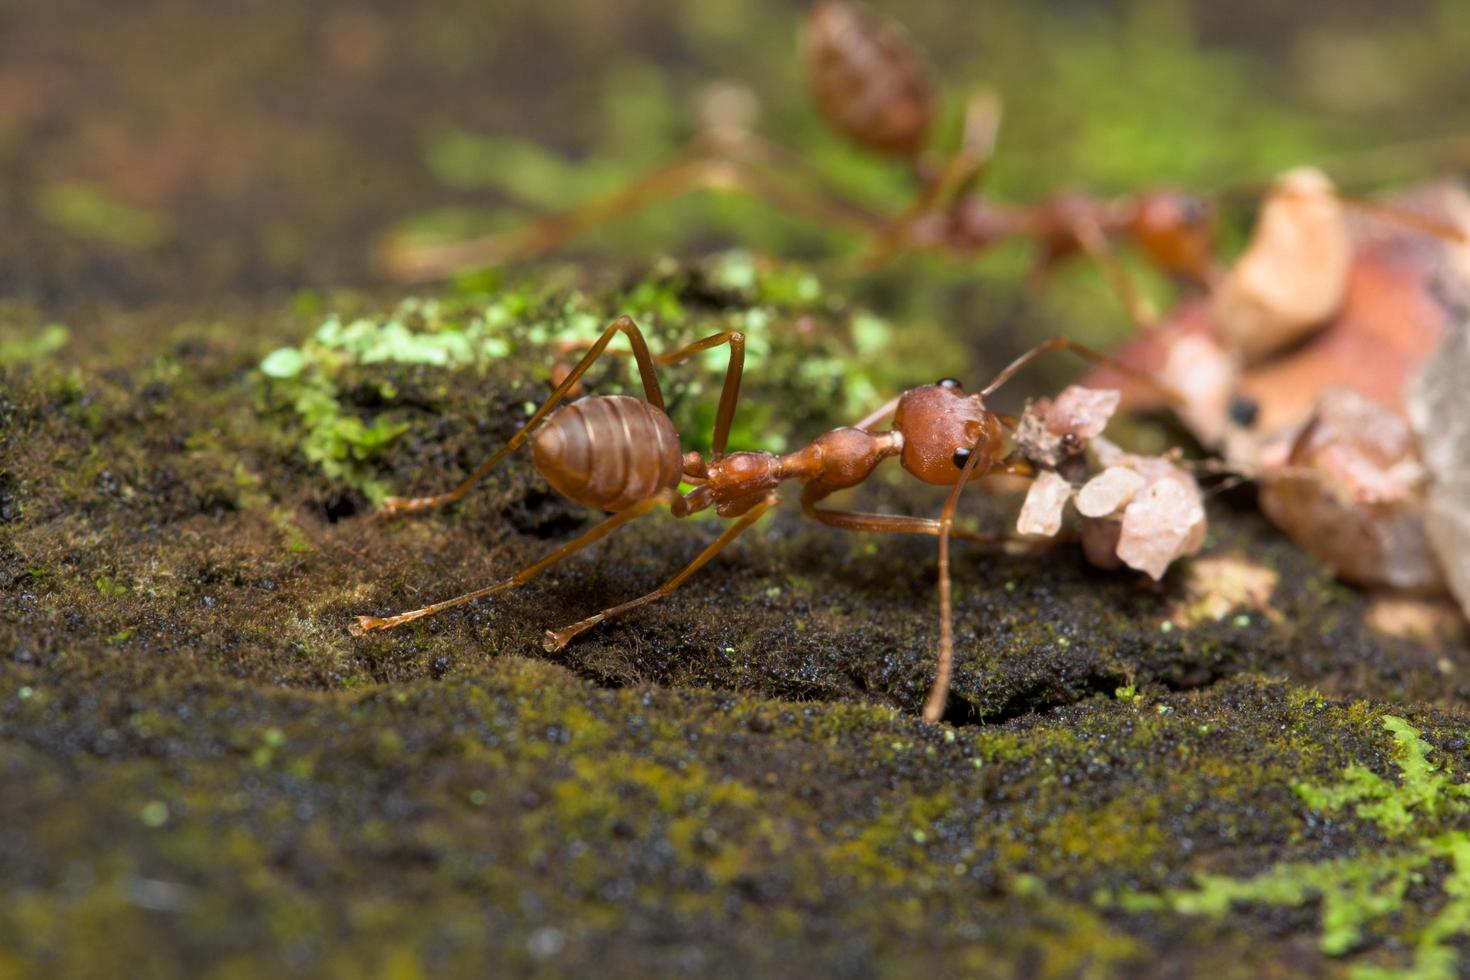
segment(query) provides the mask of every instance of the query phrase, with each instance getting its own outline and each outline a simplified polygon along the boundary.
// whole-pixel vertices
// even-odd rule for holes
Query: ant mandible
[[[1108,365],[1174,396],[1149,376],[1063,337],[1047,340],[1021,355],[978,392],[966,394],[957,380],[948,379],[906,391],[855,424],[828,431],[800,450],[780,455],[761,451],[725,452],[744,369],[744,335],[722,331],[666,354],[651,355],[640,328],[626,315],[609,325],[520,430],[456,488],[436,496],[387,499],[383,513],[401,514],[453,503],[514,450],[531,441],[534,464],[554,490],[579,503],[612,513],[601,523],[510,577],[464,595],[384,618],[360,615],[350,628],[354,635],[397,626],[531,581],[540,573],[645,514],[666,505],[677,519],[709,509],[733,522],[688,565],[654,591],[545,634],[544,648],[552,653],[598,623],[668,595],[779,502],[778,485],[795,479],[804,485],[800,500],[806,516],[845,530],[937,536],[940,607],[939,663],[922,716],[929,722],[939,721],[947,700],[953,656],[949,539],[996,540],[953,526],[958,502],[966,482],[991,474],[1034,475],[1033,466],[1007,445],[1018,419],[989,410],[986,400],[1024,366],[1046,353],[1068,349],[1094,363]],[[729,347],[729,359],[712,433],[710,458],[683,449],[663,401],[654,365],[672,365],[724,344]],[[884,459],[897,456],[905,471],[927,483],[953,487],[938,519],[836,510],[817,506],[825,497],[863,482]],[[626,334],[641,377],[645,400],[618,395],[593,395],[558,406],[619,333]],[[681,481],[694,488],[681,494]]]

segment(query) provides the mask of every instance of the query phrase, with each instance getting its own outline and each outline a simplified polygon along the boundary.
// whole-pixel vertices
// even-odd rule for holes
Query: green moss
[[[1440,830],[1448,819],[1470,813],[1470,783],[1457,783],[1428,760],[1431,747],[1405,719],[1385,714],[1381,722],[1394,738],[1393,761],[1400,779],[1391,781],[1361,765],[1348,766],[1335,784],[1296,784],[1296,791],[1311,808],[1328,814],[1352,805],[1358,818],[1375,824],[1390,837],[1402,840],[1402,846],[1358,856],[1311,862],[1284,862],[1248,879],[1211,874],[1196,875],[1194,887],[1155,894],[1130,892],[1100,895],[1100,901],[1131,911],[1170,911],[1184,915],[1222,917],[1243,905],[1298,907],[1313,901],[1321,901],[1319,947],[1328,955],[1343,955],[1360,948],[1371,928],[1402,921],[1407,928],[1406,941],[1413,951],[1412,963],[1400,968],[1367,963],[1353,964],[1355,977],[1451,978],[1457,975],[1458,952],[1450,941],[1470,934],[1470,832]],[[1410,897],[1410,889],[1420,890],[1431,877],[1440,877],[1441,900],[1429,905],[1424,897]],[[1446,865],[1449,872],[1439,875],[1435,870]]]
[[[1470,804],[1462,801],[1470,795],[1470,784],[1452,783],[1452,774],[1440,771],[1427,760],[1431,747],[1420,736],[1420,732],[1401,718],[1385,715],[1382,723],[1393,734],[1397,752],[1395,761],[1399,771],[1399,781],[1395,783],[1362,766],[1349,766],[1338,783],[1326,786],[1300,784],[1295,788],[1306,803],[1319,811],[1332,812],[1352,805],[1357,817],[1376,823],[1389,836],[1405,836],[1419,821],[1432,820],[1446,812],[1467,812]]]
[[[811,432],[861,418],[891,393],[958,361],[957,346],[924,332],[900,338],[885,321],[830,294],[814,274],[797,265],[760,260],[738,251],[692,266],[662,266],[631,287],[592,295],[486,282],[445,300],[409,299],[384,315],[351,317],[331,316],[303,342],[269,352],[258,365],[266,405],[293,411],[300,431],[300,451],[327,475],[379,502],[390,490],[378,473],[386,450],[407,432],[399,384],[430,385],[442,396],[468,372],[479,376],[512,362],[545,365],[573,356],[558,352],[562,344],[590,345],[616,314],[631,314],[661,352],[721,331],[738,330],[746,335],[746,392],[731,432],[732,446],[788,449],[792,430]],[[694,448],[707,450],[728,357],[727,349],[715,348],[686,365],[661,369],[660,375],[676,424]],[[603,393],[637,389],[636,374],[610,357],[593,372]],[[916,370],[902,352],[921,350],[931,368]],[[365,391],[386,410],[371,413],[359,407]],[[615,340],[612,350],[623,353],[623,341]]]
[[[70,337],[68,328],[60,324],[50,324],[34,335],[0,340],[0,366],[41,358],[57,352],[65,347]]]

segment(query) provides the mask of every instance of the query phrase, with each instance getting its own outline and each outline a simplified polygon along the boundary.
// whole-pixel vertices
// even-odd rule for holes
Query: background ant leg
[[[1000,97],[992,90],[973,93],[967,103],[960,143],[954,154],[938,168],[925,173],[923,164],[916,165],[923,187],[917,200],[903,215],[896,219],[873,241],[860,261],[860,268],[870,272],[889,261],[907,244],[915,223],[928,215],[947,215],[961,196],[972,188],[994,155],[1002,113]]]
[[[605,620],[637,607],[667,596],[754,523],[781,499],[773,492],[764,498],[729,526],[691,562],[677,574],[653,591],[640,597],[604,610],[559,630],[547,630],[542,646],[549,652],[558,651],[579,634]]]
[[[534,221],[518,229],[464,241],[438,244],[389,243],[383,261],[395,277],[407,282],[439,279],[464,269],[532,258],[548,253],[568,241],[622,217],[699,190],[739,192],[762,201],[783,212],[803,215],[823,225],[839,224],[871,232],[884,225],[884,220],[829,190],[797,189],[764,175],[735,144],[722,143],[712,148],[697,140],[673,160],[608,195]]]
[[[1151,326],[1157,321],[1157,315],[1148,301],[1137,288],[1136,282],[1113,248],[1107,236],[1094,219],[1078,220],[1073,229],[1077,241],[1087,253],[1102,269],[1114,292],[1118,296],[1136,331]]]
[[[547,568],[605,537],[621,526],[664,504],[674,504],[680,496],[671,488],[614,514],[573,540],[559,547],[543,558],[510,577],[485,587],[448,600],[385,618],[360,616],[348,627],[351,634],[360,636],[369,631],[387,629],[514,587],[526,584]],[[679,513],[682,508],[675,506],[675,512]]]
[[[892,419],[901,400],[903,395],[896,395],[886,403],[855,424],[853,427],[863,431],[872,431],[875,427]]]
[[[636,323],[629,316],[622,316],[608,326],[582,359],[556,387],[548,398],[524,425],[505,445],[451,491],[435,496],[409,498],[391,497],[383,502],[381,513],[395,514],[422,510],[454,502],[461,498],[468,489],[525,442],[533,431],[564,398],[602,353],[616,334],[622,332],[628,336],[644,387],[646,400],[661,411],[664,406],[653,363],[644,338]]]
[[[936,170],[927,175],[921,174],[926,189],[918,207],[948,212],[962,195],[972,190],[995,153],[1003,111],[999,93],[987,89],[972,93],[966,104],[960,141],[953,155]]]
[[[1054,337],[1037,345],[1020,356],[1003,370],[979,393],[982,398],[987,398],[1022,369],[1041,356],[1060,350],[1068,350],[1096,365],[1108,367],[1147,386],[1165,398],[1171,405],[1178,406],[1185,404],[1184,398],[1170,387],[1149,374],[1065,337]]]

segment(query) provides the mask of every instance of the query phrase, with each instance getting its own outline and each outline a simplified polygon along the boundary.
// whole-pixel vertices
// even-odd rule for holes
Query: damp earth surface
[[[284,306],[243,304],[216,318],[101,310],[7,348],[1,403],[0,876],[0,972],[181,972],[474,970],[883,973],[1009,971],[1055,975],[1189,969],[1414,970],[1451,977],[1470,924],[1470,748],[1463,733],[1470,660],[1463,634],[1435,603],[1378,599],[1347,588],[1262,521],[1247,493],[1213,497],[1206,549],[1159,583],[1089,568],[1073,545],[1025,556],[959,548],[955,565],[958,660],[950,709],[939,726],[916,718],[932,674],[937,627],[933,541],[839,533],[781,508],[668,599],[598,628],[557,654],[542,653],[541,631],[653,588],[713,538],[720,522],[649,516],[512,592],[364,639],[346,632],[353,615],[393,612],[482,585],[530,562],[596,518],[552,494],[521,453],[451,509],[390,522],[372,513],[385,493],[430,491],[456,481],[513,433],[543,396],[558,340],[592,335],[617,312],[633,312],[660,349],[721,328],[750,334],[750,376],[735,445],[791,444],[851,418],[900,383],[911,359],[871,354],[944,342],[892,327],[798,268],[731,253],[569,287],[577,271],[463,285],[412,301],[310,293]],[[707,438],[720,352],[664,374],[674,416],[692,446]],[[939,503],[894,472],[861,489],[859,505],[919,514]],[[967,520],[1002,531],[1016,500],[1001,489],[971,497]],[[628,359],[611,358],[588,376],[593,391],[630,390]]]
[[[1249,487],[1211,496],[1206,547],[1158,583],[1090,568],[1073,544],[1025,555],[955,547],[956,678],[943,723],[920,723],[938,635],[934,541],[848,534],[805,521],[790,500],[674,594],[546,654],[541,633],[658,586],[715,537],[719,521],[649,516],[520,589],[369,638],[348,635],[353,616],[390,614],[481,586],[535,560],[597,518],[553,495],[521,453],[451,509],[390,522],[373,516],[384,496],[446,489],[505,441],[544,396],[559,342],[590,339],[617,314],[633,314],[658,350],[731,328],[749,336],[748,376],[731,446],[788,450],[903,390],[951,374],[976,387],[1031,343],[1058,332],[1105,347],[1128,329],[1097,270],[1065,270],[1042,292],[1023,290],[1024,251],[973,263],[911,263],[859,281],[831,275],[832,257],[861,247],[742,201],[707,197],[604,234],[582,258],[410,290],[380,279],[374,247],[390,229],[485,231],[618,185],[691,135],[694,94],[711,79],[741,81],[764,109],[762,124],[856,196],[897,206],[904,176],[825,135],[798,84],[791,5],[543,3],[324,4],[202,13],[171,0],[113,4],[0,5],[0,721],[0,976],[513,975],[1317,975],[1457,977],[1470,946],[1470,645],[1457,615],[1435,600],[1383,599],[1346,587],[1262,520]],[[961,32],[954,5],[935,1],[902,13],[952,86],[996,84],[1008,100],[1003,146],[986,186],[1014,200],[1070,185],[1119,192],[1166,180],[1203,188],[1390,140],[1463,129],[1464,4],[1423,2],[1400,22],[1362,1],[1317,9],[1173,2],[995,8]],[[707,448],[724,354],[661,372],[675,423],[691,448]],[[934,515],[943,500],[889,465],[850,498],[859,509]],[[1000,533],[1015,516],[1014,487],[967,493],[965,521]],[[1075,377],[1065,360],[1041,363],[998,401],[1009,411]],[[1183,438],[1160,420],[1132,420],[1109,435],[1154,453]],[[627,358],[609,358],[588,375],[592,392],[637,392]],[[733,244],[818,263],[759,259]]]

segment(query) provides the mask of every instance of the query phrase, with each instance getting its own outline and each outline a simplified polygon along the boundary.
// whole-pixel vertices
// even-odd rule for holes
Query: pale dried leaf
[[[1071,485],[1055,471],[1044,470],[1032,482],[1017,521],[1017,533],[1043,535],[1049,537],[1054,536],[1060,531],[1064,507],[1073,493]]]
[[[1316,410],[1291,441],[1284,459],[1273,449],[1262,457],[1276,462],[1264,472],[1260,502],[1267,515],[1301,545],[1333,567],[1344,579],[1364,584],[1423,591],[1441,587],[1442,577],[1425,528],[1424,488],[1414,447],[1406,425],[1397,414],[1348,389],[1330,389],[1320,397]]]
[[[1229,411],[1240,377],[1239,359],[1233,355],[1214,337],[1196,333],[1181,333],[1171,339],[1160,380],[1184,396],[1184,404],[1176,409],[1179,419],[1204,446],[1218,447],[1225,438],[1229,423]]]
[[[1176,558],[1196,553],[1203,544],[1205,533],[1205,515],[1200,492],[1193,480],[1181,474],[1182,478],[1165,478],[1151,483],[1135,496],[1124,511],[1116,553],[1124,563],[1158,580]]]
[[[1090,440],[1101,434],[1122,399],[1119,391],[1069,386],[1054,399],[1041,399],[1027,405],[1016,431],[1016,443],[1023,456],[1045,467],[1054,467],[1083,450]]]
[[[1049,431],[1058,436],[1072,435],[1085,442],[1101,434],[1117,409],[1121,399],[1120,391],[1108,389],[1095,389],[1074,385],[1064,389],[1054,400],[1046,416],[1046,426]]]
[[[1131,467],[1119,465],[1109,467],[1100,474],[1087,482],[1077,494],[1076,503],[1077,511],[1087,517],[1100,518],[1112,515],[1123,509],[1146,484],[1146,479]]]

